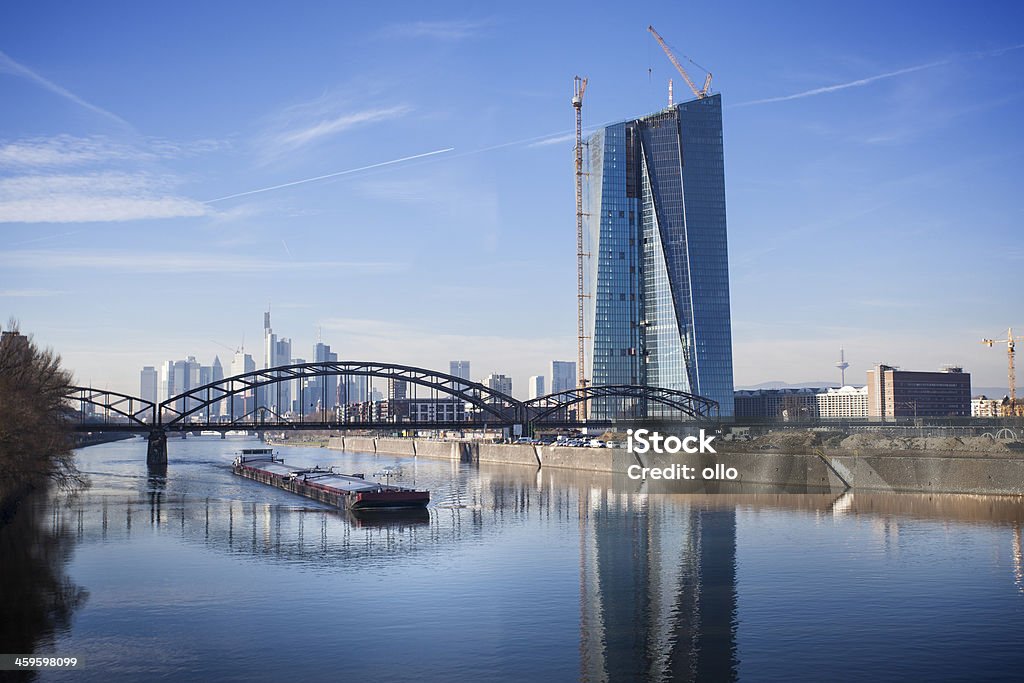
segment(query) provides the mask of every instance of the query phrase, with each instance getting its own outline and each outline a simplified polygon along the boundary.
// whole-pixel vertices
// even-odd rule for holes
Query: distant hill
[[[735,386],[736,389],[750,390],[767,389],[796,388],[808,388],[839,387],[839,381],[824,381],[812,382],[789,383],[780,381],[771,381],[753,385]],[[863,386],[863,383],[854,383],[853,386]]]
[[[738,390],[776,389],[787,388],[815,388],[836,387],[840,384],[835,381],[804,382],[794,383],[789,383],[781,381],[771,381],[753,385],[743,385],[734,387]],[[1001,398],[1009,394],[1007,387],[988,387],[972,386],[971,392],[973,397],[984,395],[989,398]],[[852,383],[853,386],[864,386],[863,382]],[[1018,393],[1019,398],[1022,393]]]
[[[1001,398],[1008,395],[1008,387],[984,387],[972,386],[972,397],[976,397],[980,395],[984,395],[988,398]],[[1021,395],[1018,390],[1018,401]]]

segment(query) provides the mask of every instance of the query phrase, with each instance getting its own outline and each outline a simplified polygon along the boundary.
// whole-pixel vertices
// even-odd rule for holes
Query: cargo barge
[[[422,509],[429,503],[429,492],[388,485],[366,480],[363,474],[346,475],[335,472],[333,468],[298,468],[286,465],[283,459],[274,455],[272,449],[243,449],[235,460],[232,469],[235,474],[288,491],[343,509],[355,511],[376,511]]]

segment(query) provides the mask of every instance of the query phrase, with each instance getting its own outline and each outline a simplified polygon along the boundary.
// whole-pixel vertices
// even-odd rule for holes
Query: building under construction
[[[594,384],[645,384],[686,391],[719,401],[721,416],[733,415],[733,380],[721,97],[697,93],[696,99],[676,104],[645,117],[604,127],[588,139],[585,181],[585,251],[589,256],[585,270],[585,334],[589,351],[585,376]],[[590,406],[591,418],[613,417],[626,407],[613,403],[620,399],[602,399]]]

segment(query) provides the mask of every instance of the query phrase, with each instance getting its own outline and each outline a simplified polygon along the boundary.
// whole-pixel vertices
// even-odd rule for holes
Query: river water
[[[83,449],[77,456],[93,487],[74,498],[56,497],[31,503],[0,534],[4,651],[79,657],[83,664],[76,672],[43,671],[38,680],[112,681],[117,680],[333,681],[353,677],[378,681],[947,680],[1015,679],[1024,673],[1024,575],[1021,544],[1024,505],[1015,498],[924,495],[638,495],[612,492],[604,475],[564,470],[475,465],[294,447],[277,447],[289,464],[332,464],[369,475],[392,466],[399,484],[431,490],[431,508],[422,516],[362,520],[230,473],[236,450],[257,444],[239,439],[171,439],[167,477],[147,475],[144,442],[137,439]]]

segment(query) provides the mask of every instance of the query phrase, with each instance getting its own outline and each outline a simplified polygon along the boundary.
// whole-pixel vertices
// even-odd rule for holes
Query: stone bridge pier
[[[161,429],[155,429],[150,432],[148,439],[147,458],[147,465],[151,468],[161,468],[166,469],[168,463],[167,450],[167,432]]]

